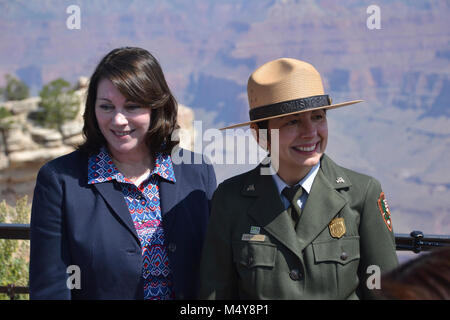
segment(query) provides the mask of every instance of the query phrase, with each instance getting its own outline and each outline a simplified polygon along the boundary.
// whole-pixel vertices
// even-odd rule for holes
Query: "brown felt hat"
[[[249,113],[250,117],[250,121],[221,128],[221,130],[239,127],[262,121],[294,114],[321,109],[333,109],[361,102],[364,100],[356,100],[333,104],[330,97],[324,94],[323,86],[321,77],[318,71],[310,64],[300,60],[289,58],[283,58],[268,62],[257,69],[252,73],[248,81],[247,90],[250,109]]]

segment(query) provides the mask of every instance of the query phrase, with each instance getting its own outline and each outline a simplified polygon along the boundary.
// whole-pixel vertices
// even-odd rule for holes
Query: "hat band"
[[[328,95],[318,95],[294,100],[286,101],[255,108],[249,111],[250,120],[252,121],[290,113],[294,112],[299,111],[316,108],[328,105],[331,103],[330,99]]]

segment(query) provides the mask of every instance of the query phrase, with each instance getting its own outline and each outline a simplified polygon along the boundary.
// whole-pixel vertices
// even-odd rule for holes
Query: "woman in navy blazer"
[[[39,172],[33,199],[31,220],[30,299],[193,299],[197,298],[200,256],[210,210],[210,200],[216,187],[216,179],[212,166],[203,162],[195,164],[199,157],[178,147],[171,137],[176,128],[176,102],[168,87],[158,62],[148,51],[138,48],[120,48],[112,51],[100,62],[91,78],[87,97],[83,131],[87,141],[76,151],[49,162]]]

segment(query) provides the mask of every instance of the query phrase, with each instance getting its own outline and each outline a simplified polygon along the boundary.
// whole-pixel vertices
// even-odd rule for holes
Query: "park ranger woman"
[[[250,121],[231,126],[224,129],[250,125],[260,145],[267,146],[270,151],[270,161],[264,161],[255,169],[227,180],[220,184],[213,197],[211,218],[206,236],[201,265],[201,299],[358,299],[371,297],[373,285],[367,285],[373,272],[385,273],[398,265],[390,212],[379,182],[373,178],[339,166],[325,154],[328,136],[326,110],[350,105],[362,101],[358,100],[334,104],[324,92],[321,76],[313,66],[300,60],[283,58],[265,64],[256,70],[249,78],[247,89],[250,108]],[[262,174],[266,162],[273,175]],[[267,140],[260,129],[265,129],[278,135],[268,134]],[[271,148],[276,143],[278,148]]]

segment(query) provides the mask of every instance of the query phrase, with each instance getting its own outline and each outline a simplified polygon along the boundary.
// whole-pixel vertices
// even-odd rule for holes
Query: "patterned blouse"
[[[155,165],[153,170],[145,180],[137,187],[119,171],[113,162],[106,148],[102,148],[98,154],[90,157],[88,164],[88,183],[92,184],[110,181],[115,179],[121,186],[123,195],[128,208],[141,243],[142,255],[142,276],[144,280],[144,299],[159,300],[168,300],[174,298],[172,276],[166,247],[164,244],[164,232],[162,224],[159,189],[159,180],[160,178],[175,182],[175,177],[171,157],[168,155],[158,154],[155,160]]]

